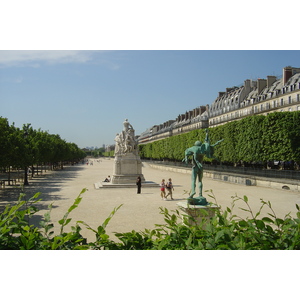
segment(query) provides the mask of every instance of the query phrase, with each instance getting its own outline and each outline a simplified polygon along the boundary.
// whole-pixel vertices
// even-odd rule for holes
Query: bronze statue
[[[193,147],[189,148],[185,150],[185,157],[183,160],[187,165],[188,161],[188,157],[192,155],[192,160],[193,168],[192,166],[191,187],[191,192],[188,199],[188,204],[197,205],[207,205],[208,203],[206,199],[202,194],[203,186],[202,182],[203,174],[203,166],[202,164],[204,156],[205,155],[210,158],[213,158],[214,147],[219,143],[223,141],[223,139],[218,141],[213,145],[210,144],[208,129],[206,129],[206,133],[205,142],[201,143],[200,141],[196,141]],[[196,182],[198,176],[199,193],[199,197],[193,197],[196,193]]]

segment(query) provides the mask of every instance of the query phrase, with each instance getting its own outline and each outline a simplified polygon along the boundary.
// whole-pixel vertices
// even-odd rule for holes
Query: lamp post
[[[24,181],[24,185],[29,185],[28,178],[28,169],[26,164],[25,166]],[[25,148],[28,143],[27,139],[28,137],[28,133],[27,128],[24,133],[25,146]],[[26,158],[26,154],[28,153],[25,153],[25,160]]]

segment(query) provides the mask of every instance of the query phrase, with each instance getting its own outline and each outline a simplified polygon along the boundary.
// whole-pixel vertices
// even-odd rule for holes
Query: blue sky
[[[58,134],[65,140],[76,143],[80,147],[113,144],[115,135],[122,130],[122,123],[127,117],[138,135],[154,124],[159,124],[171,119],[175,119],[178,115],[201,105],[211,104],[217,96],[219,91],[224,91],[228,87],[242,84],[245,79],[265,78],[269,75],[282,76],[282,67],[289,66],[300,67],[300,51],[269,51],[265,50],[255,51],[204,51],[136,51],[32,51],[0,51],[0,115],[15,123],[19,127],[26,123],[31,123],[34,128]]]
[[[278,21],[274,23],[272,17],[282,14],[282,7],[255,0],[245,9],[237,0],[206,2],[191,0],[182,1],[160,0],[145,1],[135,0],[120,0],[108,1],[86,0],[82,6],[82,1],[56,0],[39,2],[35,0],[15,0],[1,4],[0,28],[5,28],[1,33],[0,68],[0,116],[5,117],[19,127],[30,122],[34,128],[58,134],[67,141],[74,142],[81,147],[114,143],[115,134],[121,132],[123,120],[127,117],[138,135],[155,124],[160,124],[198,106],[212,103],[220,91],[233,86],[243,84],[245,79],[265,78],[268,74],[281,76],[283,67],[289,65],[300,67],[300,55],[295,26],[278,26]],[[299,4],[293,0],[289,4],[296,11]],[[266,51],[254,51],[262,48]],[[285,51],[291,49],[298,51]]]

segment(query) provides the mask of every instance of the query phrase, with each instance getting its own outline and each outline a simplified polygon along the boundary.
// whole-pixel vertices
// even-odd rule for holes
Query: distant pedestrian
[[[165,187],[166,189],[165,180],[166,179],[162,179],[162,181],[160,185],[161,196],[162,200],[166,200]]]
[[[109,176],[102,182],[110,182],[111,180],[110,176]]]
[[[173,200],[174,200],[172,195],[172,191],[174,191],[174,186],[173,188],[172,180],[170,177],[169,180],[166,185],[167,191],[168,192],[166,196],[166,200],[169,195],[170,195],[172,201]]]
[[[141,177],[139,176],[138,175],[136,183],[137,187],[137,194],[140,194],[141,192]]]

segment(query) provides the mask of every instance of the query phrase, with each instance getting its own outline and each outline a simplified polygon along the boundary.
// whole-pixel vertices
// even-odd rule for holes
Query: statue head
[[[196,141],[194,145],[197,146],[201,146],[202,143],[200,141]]]

